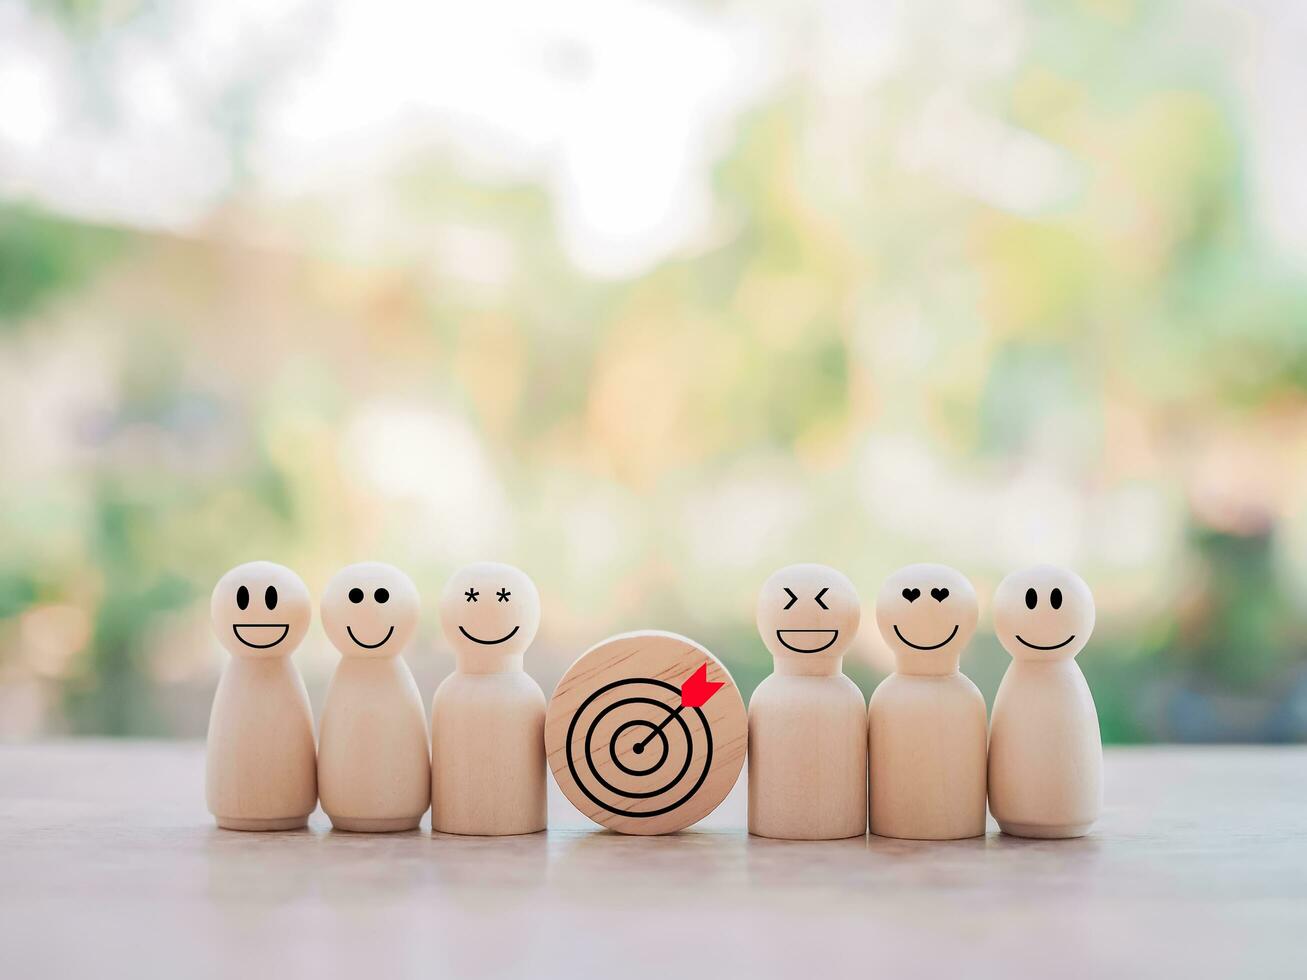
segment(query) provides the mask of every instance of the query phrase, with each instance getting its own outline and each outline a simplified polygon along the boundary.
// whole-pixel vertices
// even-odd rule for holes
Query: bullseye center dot
[[[644,750],[644,742],[638,742],[634,745],[633,749],[636,754],[641,754]]]

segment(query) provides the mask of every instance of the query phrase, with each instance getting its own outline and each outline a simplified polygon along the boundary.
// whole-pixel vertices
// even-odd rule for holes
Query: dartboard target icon
[[[670,633],[644,632],[612,637],[588,651],[567,671],[551,699],[545,726],[550,765],[561,789],[582,812],[604,826],[627,833],[658,834],[683,829],[713,810],[734,785],[743,765],[747,736],[747,717],[741,697],[726,669],[705,649],[693,641]]]

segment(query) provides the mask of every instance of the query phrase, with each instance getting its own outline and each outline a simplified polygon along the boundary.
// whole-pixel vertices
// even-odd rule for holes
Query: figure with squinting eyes
[[[858,687],[842,673],[843,656],[855,637],[860,619],[860,602],[851,582],[842,573],[820,564],[796,564],[777,571],[764,584],[757,600],[756,619],[763,642],[774,658],[774,672],[758,685],[749,702],[749,769],[748,826],[752,835],[797,840],[839,839],[864,835],[867,821],[867,755],[865,703]]]

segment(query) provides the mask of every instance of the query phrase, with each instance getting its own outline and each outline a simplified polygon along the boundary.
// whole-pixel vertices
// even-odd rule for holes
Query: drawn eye
[[[278,597],[277,590],[273,586],[269,586],[265,592],[265,605],[268,610],[273,610],[277,607]]]
[[[1037,592],[1032,588],[1028,588],[1025,595],[1025,603],[1028,609],[1035,610],[1037,603]]]
[[[236,599],[239,609],[243,610],[247,609],[249,602],[249,592],[246,586],[243,585],[238,588]]]
[[[1050,598],[1050,603],[1053,609],[1060,609],[1063,599],[1060,589],[1055,588],[1051,591]]]
[[[824,587],[814,598],[815,602],[823,609],[825,610],[829,608],[822,600],[822,596],[828,591],[828,587]]]
[[[797,595],[787,587],[783,587],[786,594],[790,597],[788,603],[782,608],[786,610],[790,609],[797,601]]]
[[[499,602],[506,602],[510,601],[511,592],[505,588],[501,588],[496,594]]]
[[[359,588],[355,587],[350,590],[348,597],[351,602],[355,604],[361,603],[364,598],[364,592]]]
[[[478,601],[479,592],[475,588],[470,588],[465,591],[466,601],[469,602],[474,602]]]
[[[384,588],[380,588],[375,591],[374,596],[376,603],[383,604],[387,602],[390,596],[388,590]]]

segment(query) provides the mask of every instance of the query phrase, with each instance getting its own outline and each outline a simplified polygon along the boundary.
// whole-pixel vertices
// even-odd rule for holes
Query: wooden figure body
[[[867,822],[867,751],[865,702],[857,686],[842,673],[842,658],[857,633],[861,606],[851,582],[838,571],[819,564],[799,564],[778,570],[763,585],[755,613],[762,640],[774,658],[774,672],[755,689],[749,704],[749,775],[748,832],[759,836],[800,840],[836,839],[864,835]]]
[[[421,697],[411,672],[401,655],[416,630],[420,605],[417,589],[406,575],[389,564],[366,562],[345,567],[330,580],[323,595],[321,613],[325,632],[342,657],[329,686],[321,720],[318,771],[322,805],[336,829],[359,832],[391,832],[415,829],[428,808],[430,775],[426,720]]]
[[[1090,689],[1074,659],[1092,634],[1095,616],[1092,595],[1083,580],[1069,570],[1043,565],[1012,573],[1000,583],[994,598],[994,626],[1000,642],[1013,658],[996,694],[989,738],[989,802],[991,812],[1005,833],[1021,837],[1062,838],[1084,836],[1098,816],[1102,805],[1102,752],[1098,718]]]
[[[546,828],[546,771],[544,741],[545,698],[539,686],[523,669],[524,654],[534,639],[540,620],[540,600],[532,580],[515,567],[506,564],[483,562],[464,567],[451,578],[441,597],[442,628],[456,655],[456,670],[440,684],[433,698],[431,724],[432,750],[432,830],[452,834],[494,836],[536,833]]]
[[[970,582],[957,571],[942,565],[914,564],[893,573],[879,592],[876,608],[877,624],[896,658],[896,670],[874,690],[868,709],[871,795],[870,826],[873,835],[906,839],[943,840],[982,836],[985,831],[986,775],[986,707],[978,688],[959,670],[959,657],[976,630],[978,603]]]
[[[311,613],[309,590],[294,572],[280,565],[259,561],[241,565],[222,576],[211,597],[211,616],[219,640],[232,656],[219,682],[209,721],[206,766],[206,802],[219,827],[236,830],[265,831],[303,828],[317,801],[315,752],[312,714],[304,682],[290,659],[306,633]]]

